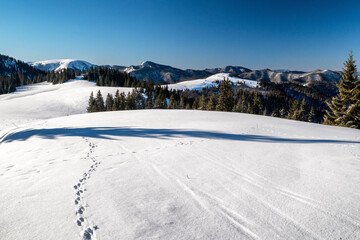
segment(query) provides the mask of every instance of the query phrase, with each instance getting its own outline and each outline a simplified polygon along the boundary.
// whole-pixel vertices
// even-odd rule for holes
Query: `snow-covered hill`
[[[228,79],[235,84],[237,84],[241,83],[246,85],[247,87],[254,88],[258,87],[259,85],[257,81],[243,79],[235,77],[231,77],[229,73],[218,73],[204,79],[191,80],[167,85],[169,89],[183,90],[187,89],[192,90],[201,90],[204,88],[208,87],[217,86],[219,82],[225,79]]]
[[[95,96],[98,90],[100,90],[105,100],[107,93],[114,94],[118,88],[121,91],[127,92],[131,91],[131,88],[98,87],[95,83],[84,80],[71,80],[63,84],[54,85],[46,82],[27,86],[18,87],[16,92],[8,94],[0,95],[0,130],[9,127],[13,127],[20,124],[38,120],[83,113],[85,113],[91,91],[93,91]]]
[[[87,70],[91,68],[92,67],[96,67],[96,65],[94,65],[88,62],[82,60],[68,59],[56,59],[54,60],[39,61],[33,62],[28,62],[28,64],[38,69],[45,71],[60,71],[64,69],[83,70]]]
[[[26,124],[16,129],[0,132],[0,238],[9,240],[26,238],[31,239],[360,239],[360,134],[359,130],[327,126],[254,115],[218,112],[172,110],[141,110],[83,114]],[[43,108],[39,102],[21,101],[26,106]]]

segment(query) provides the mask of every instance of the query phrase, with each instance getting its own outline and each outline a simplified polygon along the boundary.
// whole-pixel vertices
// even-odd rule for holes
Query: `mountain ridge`
[[[253,70],[242,66],[229,66],[214,68],[208,68],[200,70],[194,69],[185,69],[185,70],[168,65],[156,63],[151,61],[145,61],[139,65],[131,65],[127,67],[116,65],[96,65],[82,60],[68,59],[58,59],[56,60],[51,60],[32,62],[27,63],[38,69],[45,71],[60,71],[66,68],[71,68],[75,70],[88,70],[92,67],[104,67],[116,69],[126,72],[141,81],[151,81],[162,84],[170,84],[185,81],[199,79],[203,79],[219,73],[229,73],[234,76],[244,79],[278,83],[292,81],[304,84],[323,82],[333,83],[339,81],[341,77],[341,71],[323,70],[316,70],[308,72],[295,70],[279,69],[274,70],[268,69]]]

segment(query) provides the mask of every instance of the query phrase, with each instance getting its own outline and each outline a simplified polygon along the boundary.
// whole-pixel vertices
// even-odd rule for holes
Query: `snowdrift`
[[[341,239],[360,239],[360,134],[358,130],[327,126],[247,114],[177,110],[142,110],[83,114],[40,121],[0,132],[0,239],[7,239],[74,239]]]

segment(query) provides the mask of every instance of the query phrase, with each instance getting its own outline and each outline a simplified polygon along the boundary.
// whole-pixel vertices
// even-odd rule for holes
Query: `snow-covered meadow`
[[[100,89],[104,96],[108,92],[114,93],[116,88],[96,87],[94,83],[78,80],[59,85],[41,84],[25,87],[14,93],[0,96],[0,239],[273,239],[360,239],[360,131],[356,130],[246,114],[219,112],[175,110],[147,110],[108,112],[84,114],[90,92]]]
[[[86,113],[87,109],[88,101],[91,91],[95,96],[99,89],[105,98],[108,93],[115,94],[116,90],[127,93],[133,90],[130,88],[98,87],[94,82],[90,82],[86,80],[76,80],[71,80],[63,84],[54,85],[51,83],[44,82],[42,83],[18,87],[16,92],[8,94],[0,95],[0,130],[12,127],[16,127],[20,124],[28,123],[33,121],[77,114]]]

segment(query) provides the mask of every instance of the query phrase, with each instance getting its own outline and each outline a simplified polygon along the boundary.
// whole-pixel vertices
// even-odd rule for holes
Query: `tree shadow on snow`
[[[169,129],[150,129],[142,128],[120,127],[89,127],[87,128],[64,128],[42,129],[28,129],[9,134],[3,138],[0,143],[18,141],[24,141],[34,136],[46,139],[55,139],[61,137],[84,137],[104,139],[110,140],[121,137],[153,138],[160,139],[191,137],[207,139],[212,139],[254,142],[269,143],[300,143],[302,144],[317,143],[360,144],[359,141],[340,140],[330,139],[309,139],[283,138],[270,136],[243,134],[235,134],[210,131],[191,130]]]

